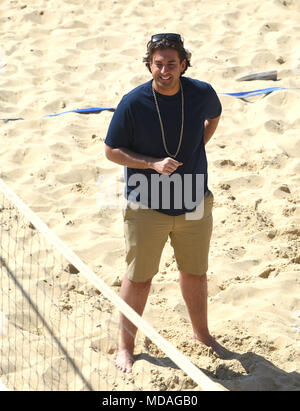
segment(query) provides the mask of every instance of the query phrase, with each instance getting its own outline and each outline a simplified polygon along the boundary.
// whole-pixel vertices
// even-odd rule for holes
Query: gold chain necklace
[[[182,142],[184,123],[184,97],[182,85],[180,80],[179,79],[181,92],[182,108],[182,118],[180,136],[178,146],[175,154],[170,154],[167,148],[165,136],[164,129],[158,104],[158,103],[155,91],[152,82],[152,90],[158,115],[160,123],[162,138],[164,146],[166,152],[169,156],[174,158],[178,155]]]

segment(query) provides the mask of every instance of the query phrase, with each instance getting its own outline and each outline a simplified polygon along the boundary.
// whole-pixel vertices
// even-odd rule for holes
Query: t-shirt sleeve
[[[207,93],[207,99],[206,104],[205,117],[206,119],[210,119],[218,117],[221,115],[222,109],[221,103],[217,95],[217,94],[211,85],[209,85]]]
[[[130,107],[124,98],[123,98],[117,107],[115,111],[109,126],[105,141],[105,144],[109,145],[110,147],[117,148],[119,147],[130,148],[133,135],[133,130],[132,117]]]

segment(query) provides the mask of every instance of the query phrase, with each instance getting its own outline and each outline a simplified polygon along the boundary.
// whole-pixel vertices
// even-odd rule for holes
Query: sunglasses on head
[[[182,41],[181,37],[179,34],[171,33],[161,33],[159,34],[153,35],[151,38],[151,42],[156,42],[160,41],[165,38],[171,41],[176,42]]]

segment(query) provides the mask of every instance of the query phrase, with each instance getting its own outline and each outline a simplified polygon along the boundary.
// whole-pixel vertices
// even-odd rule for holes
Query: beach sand
[[[277,91],[265,97],[246,102],[220,93],[254,90],[274,86],[300,88],[300,4],[298,0],[237,1],[233,2],[189,0],[185,1],[121,0],[108,2],[73,0],[59,2],[40,0],[28,2],[2,0],[0,7],[0,118],[25,118],[21,121],[1,122],[1,177],[28,205],[97,275],[117,292],[125,269],[122,215],[120,207],[101,208],[101,190],[121,185],[122,167],[108,161],[104,155],[104,141],[112,113],[82,115],[73,113],[47,118],[43,116],[64,111],[92,107],[115,107],[124,94],[151,78],[142,61],[146,44],[151,35],[160,32],[180,32],[192,54],[192,66],[185,75],[211,83],[219,95],[223,108],[222,118],[214,136],[207,146],[209,173],[209,186],[214,195],[214,229],[212,237],[208,275],[209,297],[209,322],[211,333],[229,350],[237,354],[231,361],[218,359],[190,339],[191,329],[188,317],[179,289],[177,269],[170,243],[166,245],[158,274],[154,279],[144,318],[203,371],[230,390],[300,390],[300,384],[300,176],[300,154],[299,121],[300,89]],[[146,373],[144,389],[157,390],[191,388],[174,378],[174,368],[152,365],[146,358],[135,364],[134,372],[140,372],[143,363]],[[259,80],[250,82],[237,82],[236,78],[249,72],[278,70],[278,81]],[[97,295],[84,292],[85,298],[80,303],[93,305]],[[115,389],[124,376],[115,372]],[[24,376],[17,389],[26,389]],[[2,370],[1,380],[13,370]],[[90,350],[90,344],[84,343],[80,349]]]

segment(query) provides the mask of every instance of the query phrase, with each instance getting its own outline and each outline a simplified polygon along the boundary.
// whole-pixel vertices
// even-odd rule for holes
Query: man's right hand
[[[147,169],[151,168],[161,174],[170,175],[180,166],[184,164],[169,157],[165,158],[159,158],[149,157],[139,153],[136,153],[126,148],[113,148],[105,144],[105,154],[107,159],[121,165],[131,168],[143,169]]]
[[[159,159],[152,162],[152,168],[156,171],[161,174],[170,175],[174,172],[175,172],[178,167],[184,164],[172,158],[168,157],[167,158]]]

